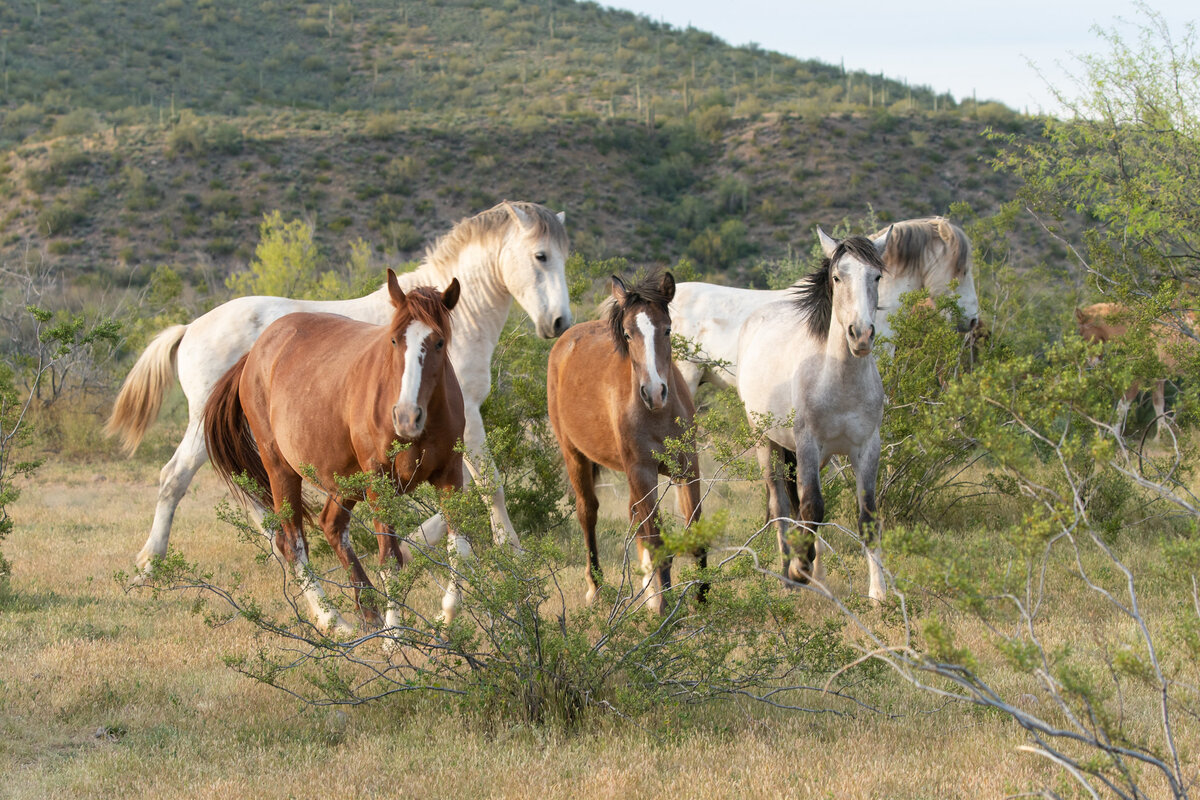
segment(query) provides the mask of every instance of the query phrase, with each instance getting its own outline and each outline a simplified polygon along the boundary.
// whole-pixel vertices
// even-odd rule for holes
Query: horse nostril
[[[564,318],[560,316],[555,319],[553,325],[553,332],[556,337],[562,334],[565,330],[567,326],[566,326]]]
[[[870,330],[870,338],[874,338],[876,334],[876,328],[874,324],[872,324]]]
[[[650,395],[645,386],[641,386],[640,389],[640,394],[645,404],[650,405],[651,403],[651,399]]]
[[[414,425],[418,426],[422,425],[424,413],[424,409],[418,408],[415,415],[414,420]]]
[[[852,339],[857,338],[856,327],[852,324],[848,326],[848,333]]]
[[[661,388],[661,400],[665,403],[668,393],[668,388],[664,383]]]

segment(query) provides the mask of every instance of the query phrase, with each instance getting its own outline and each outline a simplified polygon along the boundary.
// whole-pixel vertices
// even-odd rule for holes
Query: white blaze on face
[[[396,404],[400,408],[411,408],[417,405],[426,350],[425,343],[428,337],[433,333],[433,329],[425,323],[414,320],[409,325],[405,333],[405,365],[401,383],[400,394]]]
[[[665,382],[658,372],[656,360],[655,343],[655,330],[652,322],[646,312],[639,312],[635,318],[637,326],[642,335],[645,349],[645,363],[648,374],[648,381],[655,398],[659,394]]]

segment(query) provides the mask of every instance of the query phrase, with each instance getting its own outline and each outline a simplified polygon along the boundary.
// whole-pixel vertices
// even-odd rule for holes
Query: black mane
[[[624,304],[619,303],[614,299],[608,304],[607,319],[617,352],[624,356],[628,356],[628,343],[625,339],[623,324],[625,312],[639,305],[656,306],[666,311],[671,298],[662,290],[663,272],[655,270],[634,284],[626,284],[626,296]]]
[[[821,266],[792,286],[794,308],[799,312],[810,334],[820,342],[827,339],[832,313],[832,292],[831,265],[846,255],[850,255],[863,262],[874,265],[882,271],[887,271],[872,241],[864,236],[850,236],[840,241],[831,257],[824,258]]]

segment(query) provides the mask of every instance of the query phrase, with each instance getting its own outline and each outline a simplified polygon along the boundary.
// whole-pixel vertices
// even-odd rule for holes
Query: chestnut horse
[[[206,448],[216,469],[232,487],[253,502],[273,508],[280,520],[272,542],[276,554],[293,568],[318,625],[345,635],[352,629],[330,604],[310,570],[303,527],[302,475],[315,476],[317,486],[328,495],[318,521],[328,542],[351,577],[356,606],[369,624],[379,625],[378,610],[360,601],[360,590],[372,586],[351,545],[348,528],[352,507],[365,497],[342,493],[336,480],[361,472],[389,474],[401,494],[425,481],[445,493],[463,488],[463,455],[456,447],[462,440],[465,422],[462,392],[448,355],[451,332],[450,314],[461,293],[455,278],[444,292],[424,286],[403,292],[390,268],[386,285],[394,309],[390,325],[373,325],[330,313],[288,313],[267,327],[247,353],[217,382],[205,407],[203,423]],[[385,582],[392,558],[401,567],[408,557],[392,529],[376,520],[380,565]],[[445,621],[451,620],[460,600],[457,583],[451,579],[442,603]],[[231,476],[244,472],[263,490],[255,497],[233,483]],[[450,554],[458,553],[457,535],[448,529]],[[388,604],[387,625],[395,624],[395,610]]]
[[[693,425],[694,410],[690,394],[671,358],[671,324],[668,308],[676,284],[669,271],[629,287],[615,274],[606,318],[575,325],[556,342],[549,356],[547,390],[550,422],[557,437],[576,498],[578,518],[583,529],[589,558],[587,602],[595,601],[602,577],[595,534],[598,504],[594,485],[600,466],[626,473],[630,492],[630,515],[636,529],[640,563],[645,573],[643,593],[655,582],[655,591],[644,601],[651,611],[666,613],[662,595],[670,586],[671,557],[663,553],[657,515],[657,475],[668,475],[680,491],[680,509],[688,526],[701,515],[698,460],[694,448],[667,452],[666,438],[683,436]],[[696,551],[701,568],[707,564],[706,550]]]
[[[1132,317],[1132,311],[1119,303],[1103,302],[1076,309],[1075,314],[1078,333],[1085,340],[1092,343],[1105,343],[1123,337],[1128,330]],[[1156,350],[1158,358],[1171,374],[1178,374],[1179,366],[1175,351],[1185,341],[1185,337],[1168,323],[1157,323],[1151,328],[1156,334]],[[1152,402],[1156,415],[1154,421],[1156,442],[1161,436],[1160,421],[1165,421],[1165,390],[1166,378],[1156,378],[1152,390]],[[1118,429],[1123,433],[1129,411],[1142,387],[1136,381],[1124,393],[1118,404]],[[1183,312],[1189,326],[1195,327],[1196,321],[1192,312]]]

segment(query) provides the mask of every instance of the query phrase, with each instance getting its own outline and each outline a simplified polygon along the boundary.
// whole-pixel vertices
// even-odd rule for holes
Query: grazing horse
[[[422,285],[447,286],[453,276],[461,282],[463,300],[454,319],[455,334],[450,356],[463,391],[466,419],[465,444],[468,468],[474,478],[492,477],[491,520],[494,537],[516,544],[516,537],[505,506],[503,489],[488,459],[480,407],[490,391],[490,362],[514,297],[532,318],[539,336],[550,338],[560,335],[572,322],[565,272],[568,243],[562,212],[556,214],[538,204],[507,201],[461,222],[429,249],[417,270],[397,277],[402,290]],[[393,313],[387,286],[361,298],[341,301],[305,301],[259,296],[233,299],[189,323],[166,328],[147,347],[123,382],[105,431],[120,435],[128,452],[133,452],[154,420],[176,371],[188,402],[189,422],[182,440],[160,474],[160,487],[151,533],[136,559],[139,569],[149,572],[154,559],[166,556],[173,516],[192,478],[207,458],[201,427],[204,405],[215,383],[252,345],[269,324],[286,314],[301,311],[334,313],[369,323],[384,325]],[[445,522],[439,514],[422,524],[421,533],[430,545],[445,535]]]
[[[879,527],[876,520],[875,491],[880,454],[880,431],[884,402],[882,382],[872,354],[879,281],[886,270],[880,254],[887,251],[888,235],[874,241],[858,235],[839,241],[817,229],[825,259],[821,267],[796,283],[792,297],[762,305],[747,318],[739,336],[737,389],[749,416],[770,420],[766,442],[758,447],[758,459],[767,483],[770,518],[775,520],[785,577],[801,583],[821,576],[816,530],[807,524],[825,520],[819,472],[831,455],[848,455],[855,472],[859,505],[859,533],[864,536],[870,576],[869,596],[879,602],[885,595]],[[793,553],[790,540],[792,520],[800,520],[801,547]],[[790,474],[784,450],[795,454],[795,474]]]
[[[1122,337],[1127,333],[1132,316],[1130,309],[1118,303],[1103,302],[1075,309],[1078,334],[1085,340],[1092,343],[1106,343]],[[1158,323],[1154,326],[1157,357],[1173,376],[1179,373],[1179,365],[1176,351],[1186,338],[1168,324]],[[1160,440],[1162,428],[1159,424],[1160,420],[1165,421],[1165,378],[1156,378],[1152,390],[1152,401],[1156,414],[1155,421],[1155,441]],[[1135,381],[1124,393],[1118,404],[1118,429],[1123,432],[1129,411],[1141,388],[1140,384]],[[1192,312],[1185,312],[1186,321],[1194,328],[1197,323]]]
[[[602,576],[595,535],[598,504],[594,485],[600,465],[626,474],[630,492],[630,517],[638,531],[637,544],[644,577],[643,592],[655,581],[654,593],[645,601],[649,609],[663,614],[666,610],[662,595],[670,586],[671,558],[659,552],[662,542],[657,521],[657,475],[669,475],[680,491],[680,507],[688,526],[701,515],[698,460],[693,448],[667,453],[666,438],[683,436],[692,426],[694,411],[690,395],[671,359],[669,304],[676,284],[669,271],[627,287],[619,277],[613,276],[612,298],[606,310],[607,319],[577,324],[555,344],[549,358],[547,387],[549,418],[559,443],[576,499],[577,513],[585,538],[589,558],[587,602],[594,602]],[[702,568],[706,565],[706,550],[696,553]]]
[[[961,313],[960,328],[964,333],[978,326],[978,302],[969,256],[972,245],[962,229],[940,216],[900,222],[869,237],[880,248],[887,241],[882,257],[887,269],[879,287],[879,305],[873,316],[877,337],[889,336],[892,331],[887,317],[899,307],[901,295],[925,287],[935,296],[948,293],[952,282],[957,281],[957,303]],[[702,381],[719,387],[736,386],[738,369],[738,335],[745,320],[760,306],[787,299],[800,285],[777,291],[743,289],[696,282],[679,283],[672,307],[675,333],[689,341],[697,348],[696,352],[676,362],[693,395]]]
[[[328,603],[319,582],[311,575],[303,527],[302,475],[309,474],[328,496],[318,520],[326,539],[351,577],[356,606],[370,625],[381,623],[377,609],[361,602],[360,590],[372,586],[351,545],[348,526],[353,506],[364,497],[342,492],[336,480],[362,472],[389,475],[402,494],[425,482],[447,493],[463,486],[463,457],[456,449],[464,431],[463,395],[447,353],[451,336],[450,313],[459,299],[459,283],[453,279],[444,293],[424,286],[404,293],[390,268],[386,287],[394,310],[389,326],[375,325],[328,313],[292,313],[270,324],[247,353],[218,381],[204,407],[203,428],[206,447],[214,465],[230,486],[253,502],[272,507],[279,516],[279,528],[274,532],[273,549],[293,570],[319,625],[345,635],[352,629]],[[403,565],[407,559],[394,532],[377,520],[380,570]],[[442,604],[445,620],[452,619],[460,598],[456,580],[451,580]],[[253,496],[233,482],[232,476],[244,472],[256,481],[263,492]],[[447,540],[452,554],[457,553],[457,536],[451,530]],[[397,623],[389,604],[387,625]]]

